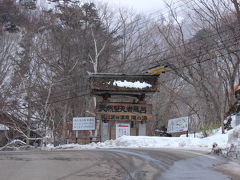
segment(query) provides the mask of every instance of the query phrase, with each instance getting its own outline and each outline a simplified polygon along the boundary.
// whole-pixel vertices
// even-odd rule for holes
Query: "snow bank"
[[[200,138],[201,134],[197,134],[198,137],[195,138],[191,136],[189,137],[182,136],[180,137],[168,137],[146,136],[123,136],[115,140],[108,140],[104,142],[94,143],[89,144],[85,145],[73,144],[62,145],[57,147],[50,146],[43,149],[46,150],[82,150],[86,149],[109,148],[170,148],[187,149],[196,150],[211,151],[213,143],[217,143],[220,148],[228,148],[232,144],[237,145],[240,151],[240,125],[235,128],[229,131],[224,134],[221,133],[221,128],[213,131],[213,135],[206,138]]]
[[[230,146],[229,141],[229,135],[236,131],[235,129],[229,131],[225,134],[221,134],[220,130],[216,131],[216,133],[210,137],[204,138],[182,137],[159,137],[153,136],[155,137],[149,136],[123,136],[115,140],[108,140],[104,142],[98,143],[93,143],[85,145],[73,144],[62,145],[57,147],[50,147],[47,149],[56,150],[82,150],[86,149],[107,148],[173,148],[201,150],[207,151],[211,150],[213,143],[215,142],[222,148],[226,148]]]
[[[240,125],[239,125],[233,129],[228,135],[228,144],[234,144],[237,148],[238,151],[240,151]]]

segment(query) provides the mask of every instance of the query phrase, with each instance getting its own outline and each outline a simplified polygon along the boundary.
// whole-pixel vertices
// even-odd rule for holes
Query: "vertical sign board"
[[[76,117],[74,118],[73,119],[73,130],[95,130],[95,117]]]
[[[179,117],[181,118],[177,118],[168,120],[168,125],[167,132],[170,133],[183,132],[188,131],[188,127],[189,119],[188,117]]]
[[[130,123],[116,123],[116,138],[118,138],[124,135],[130,136]]]

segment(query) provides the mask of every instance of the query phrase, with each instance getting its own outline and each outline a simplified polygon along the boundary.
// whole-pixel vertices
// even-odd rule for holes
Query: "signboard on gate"
[[[116,138],[118,138],[124,135],[130,136],[130,124],[128,123],[116,123]]]
[[[95,130],[95,117],[76,117],[74,118],[73,119],[73,130]]]
[[[188,127],[189,119],[188,117],[179,117],[181,118],[177,118],[168,120],[168,125],[167,132],[170,133],[183,132],[188,131]]]
[[[148,104],[143,104],[123,103],[119,103],[110,102],[106,103],[99,103],[97,106],[97,118],[104,120],[117,121],[148,121],[153,119],[152,114],[152,105]]]

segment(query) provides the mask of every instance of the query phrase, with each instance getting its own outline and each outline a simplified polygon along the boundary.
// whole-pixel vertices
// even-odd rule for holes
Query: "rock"
[[[222,150],[215,141],[212,146],[212,151],[211,152],[215,154],[219,154],[218,155],[222,154]]]

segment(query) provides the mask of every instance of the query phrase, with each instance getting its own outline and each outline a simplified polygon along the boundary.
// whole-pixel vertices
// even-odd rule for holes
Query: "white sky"
[[[165,2],[166,0],[100,0],[103,2],[107,2],[111,5],[115,6],[116,7],[126,7],[140,13],[142,12],[147,13],[149,13],[160,10],[165,9]],[[170,0],[167,0],[168,1]]]

